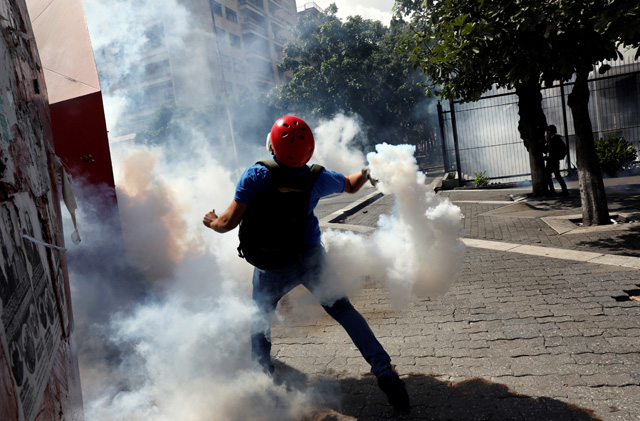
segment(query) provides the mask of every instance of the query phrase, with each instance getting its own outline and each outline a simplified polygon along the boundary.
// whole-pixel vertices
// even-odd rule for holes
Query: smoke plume
[[[116,210],[103,200],[109,193],[75,179],[73,183],[79,205],[77,217],[83,241],[77,246],[69,246],[68,257],[86,420],[243,420],[247,419],[298,420],[313,410],[319,399],[313,388],[299,390],[280,386],[252,365],[249,353],[249,321],[256,312],[251,302],[251,266],[237,256],[237,232],[220,235],[203,226],[203,215],[214,208],[220,215],[231,202],[239,172],[256,161],[271,158],[263,144],[271,125],[257,123],[276,120],[265,108],[249,103],[230,114],[242,113],[244,124],[235,124],[238,145],[231,145],[225,108],[202,109],[213,96],[198,81],[211,67],[200,61],[199,48],[212,42],[196,23],[201,19],[173,0],[131,2],[126,0],[92,1],[85,2],[88,24],[101,75],[109,133],[136,113],[159,105],[153,96],[137,95],[122,86],[148,86],[140,59],[154,49],[156,22],[163,22],[161,34],[174,50],[190,54],[173,67],[186,95],[176,103],[189,99],[192,113],[173,112],[171,123],[149,131],[144,141],[111,143],[118,206]],[[389,289],[399,306],[416,294],[442,290],[450,280],[462,252],[459,241],[459,211],[446,202],[440,203],[422,182],[409,147],[381,146],[367,159],[383,193],[398,195],[393,214],[381,219],[377,233],[371,238],[351,233],[327,232],[325,238],[332,270],[338,274],[323,294],[333,298],[343,292],[357,293],[363,279],[383,273]],[[364,154],[355,147],[362,130],[357,116],[340,115],[314,125],[316,152],[313,159],[329,169],[350,174],[368,164]],[[100,63],[110,61],[118,66],[101,69]],[[232,159],[234,146],[239,152],[239,164]]]
[[[213,207],[222,212],[230,202],[234,191],[233,173],[218,161],[214,148],[204,148],[208,140],[194,131],[184,147],[203,152],[178,159],[163,146],[134,146],[117,148],[114,155],[122,237],[128,253],[118,252],[112,232],[118,232],[117,214],[111,219],[99,218],[90,205],[80,206],[79,222],[84,241],[70,252],[70,267],[87,419],[247,419],[297,419],[313,410],[314,390],[286,390],[251,365],[249,350],[249,321],[254,312],[250,297],[251,267],[236,255],[237,238],[234,232],[222,236],[202,226],[202,216]],[[332,272],[339,274],[324,292],[324,296],[335,298],[345,292],[357,293],[363,279],[385,273],[384,280],[396,305],[406,304],[414,294],[430,294],[444,290],[459,267],[464,248],[459,241],[460,209],[438,199],[424,183],[424,177],[417,169],[412,146],[377,145],[377,151],[368,155],[369,164],[382,192],[398,197],[392,215],[383,217],[373,237],[335,231],[324,233]],[[362,153],[348,149],[349,142],[358,131],[356,121],[342,116],[318,125],[317,144],[327,162],[339,163],[351,156],[343,165],[361,168]],[[95,190],[85,194],[82,188],[81,203],[92,203]]]
[[[330,231],[326,233],[324,240],[328,246],[330,262],[340,281],[340,286],[330,283],[331,287],[323,296],[328,303],[337,298],[341,289],[350,292],[366,278],[375,278],[378,273],[386,273],[384,279],[393,303],[397,306],[405,306],[413,296],[435,295],[444,292],[457,275],[465,253],[465,247],[461,240],[461,213],[459,208],[448,201],[437,196],[430,187],[424,184],[425,176],[419,171],[414,155],[415,147],[411,145],[396,145],[381,144],[376,146],[376,152],[368,153],[367,158],[373,177],[379,180],[377,187],[383,194],[394,194],[395,204],[391,215],[382,215],[378,222],[378,229],[371,238],[339,231]]]

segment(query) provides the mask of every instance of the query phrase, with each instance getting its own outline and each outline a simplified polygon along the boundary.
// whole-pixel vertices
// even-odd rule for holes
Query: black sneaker
[[[386,394],[389,404],[395,409],[402,412],[408,412],[410,407],[410,403],[408,394],[403,381],[398,376],[395,372],[385,372],[378,377],[378,385],[382,391]]]

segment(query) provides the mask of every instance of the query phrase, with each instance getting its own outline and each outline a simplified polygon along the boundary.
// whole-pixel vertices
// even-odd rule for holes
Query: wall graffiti
[[[57,179],[52,162],[55,157],[48,106],[43,75],[29,21],[24,0],[0,0],[0,362],[0,377],[11,381],[3,383],[12,389],[0,397],[0,406],[3,420],[33,420],[46,413],[65,419],[81,419],[81,411],[69,407],[59,390],[79,401],[80,389],[69,390],[68,384],[78,384],[77,361],[71,350],[72,321],[63,240]],[[43,396],[55,396],[57,400],[45,400]]]

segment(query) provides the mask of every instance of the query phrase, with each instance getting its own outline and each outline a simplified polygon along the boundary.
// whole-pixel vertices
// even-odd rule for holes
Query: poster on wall
[[[25,419],[32,419],[40,403],[63,333],[63,326],[61,316],[67,310],[60,307],[67,301],[60,302],[57,296],[56,286],[60,279],[52,279],[50,262],[56,265],[54,274],[60,272],[58,260],[52,257],[60,250],[54,250],[26,239],[24,236],[43,239],[43,230],[35,203],[29,193],[20,193],[0,205],[0,212],[2,219],[0,226],[0,235],[3,239],[1,247],[2,254],[0,276],[1,323],[5,333],[2,344],[8,357],[10,368],[17,390],[18,401]]]

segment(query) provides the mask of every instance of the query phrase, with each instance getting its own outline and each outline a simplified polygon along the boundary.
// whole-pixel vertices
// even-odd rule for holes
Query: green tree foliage
[[[578,171],[580,179],[583,210],[583,221],[586,225],[608,223],[609,219],[601,176],[597,164],[588,109],[589,92],[587,78],[595,63],[618,57],[617,47],[621,44],[637,44],[640,37],[637,0],[543,0],[535,2],[525,0],[442,0],[435,3],[429,0],[396,0],[396,9],[399,17],[408,19],[414,32],[403,41],[404,50],[410,52],[415,68],[419,67],[429,76],[433,83],[427,87],[430,92],[448,98],[474,101],[493,85],[514,88],[519,98],[519,130],[530,157],[534,196],[546,193],[542,156],[542,143],[546,119],[542,111],[540,90],[541,82],[568,81],[575,76],[575,84],[569,98],[569,104],[572,110],[577,138]]]
[[[424,78],[413,73],[407,61],[408,57],[397,54],[394,50],[403,28],[396,24],[389,28],[378,22],[351,15],[345,22],[336,17],[337,7],[333,4],[316,18],[309,16],[301,17],[294,30],[294,40],[285,46],[285,55],[281,65],[283,69],[294,71],[293,79],[272,93],[272,104],[286,112],[297,112],[325,118],[329,118],[340,112],[360,115],[370,142],[407,143],[415,144],[426,137],[435,138],[435,126],[427,112],[426,98],[419,84]]]
[[[544,134],[547,124],[542,108],[542,97],[540,93],[541,76],[548,68],[549,46],[543,41],[549,25],[547,18],[551,7],[546,1],[534,2],[526,0],[443,0],[433,4],[427,1],[411,0],[397,0],[396,4],[397,18],[409,20],[412,33],[403,39],[400,48],[410,54],[415,69],[419,68],[428,76],[431,83],[425,86],[428,93],[450,99],[456,99],[463,102],[474,101],[494,86],[509,88],[514,88],[518,94],[520,119],[518,127],[525,146],[529,152],[534,195],[541,196],[547,193],[543,156],[544,148]]]

